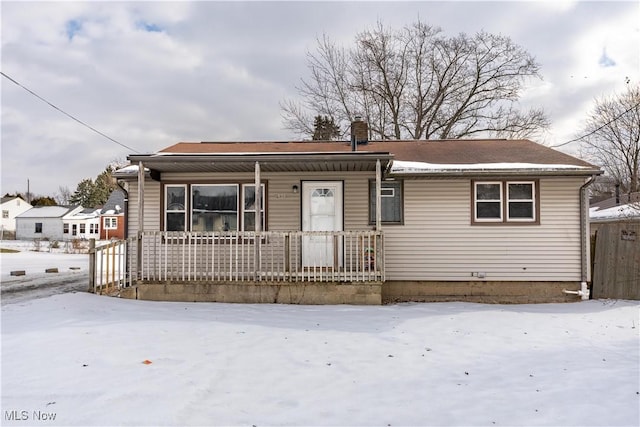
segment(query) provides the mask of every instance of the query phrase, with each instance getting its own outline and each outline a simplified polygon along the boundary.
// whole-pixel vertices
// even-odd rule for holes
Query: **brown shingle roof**
[[[572,165],[597,168],[592,164],[528,140],[462,139],[463,140],[412,140],[390,141],[372,141],[365,145],[359,145],[356,150],[364,152],[380,152],[392,154],[395,160],[422,162],[440,164],[516,163],[552,164]],[[296,142],[204,142],[198,143],[182,142],[161,150],[160,153],[191,154],[238,154],[277,153],[281,154],[292,153],[345,153],[351,151],[350,143],[343,141],[328,142],[324,141]]]

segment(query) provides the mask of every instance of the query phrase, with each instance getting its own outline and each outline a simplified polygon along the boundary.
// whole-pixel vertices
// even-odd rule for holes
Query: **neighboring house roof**
[[[455,140],[399,140],[371,141],[356,147],[356,151],[352,151],[350,142],[341,141],[257,142],[182,142],[166,148],[155,154],[132,155],[128,158],[135,164],[117,171],[116,176],[131,179],[137,172],[137,162],[141,161],[150,171],[166,172],[175,171],[251,171],[256,161],[264,162],[267,171],[296,170],[304,171],[333,170],[372,170],[377,160],[381,161],[383,168],[392,174],[431,175],[465,175],[496,174],[575,175],[592,175],[602,173],[597,166],[528,140],[480,139]]]
[[[591,204],[589,208],[606,209],[630,203],[640,203],[640,192],[636,192],[629,194],[620,194],[619,199],[619,203],[616,202],[616,197],[611,197],[607,199]]]
[[[10,196],[8,197],[2,197],[0,203],[1,204],[11,201],[15,199],[19,199],[26,203],[27,203],[25,200],[18,196]]]
[[[606,222],[618,220],[633,219],[640,219],[640,192],[637,192],[629,194],[621,194],[619,197],[619,204],[616,203],[616,197],[611,198],[595,203],[590,206],[589,213],[591,222]]]
[[[124,191],[118,189],[114,189],[110,195],[107,201],[100,212],[100,214],[105,215],[105,214],[112,215],[122,213],[124,213],[124,205],[125,195]],[[137,167],[136,172],[137,174]]]
[[[34,207],[17,216],[16,218],[55,218],[62,217],[69,214],[74,212],[78,212],[83,209],[81,206],[34,206]]]
[[[590,208],[589,213],[591,222],[605,222],[617,220],[634,219],[640,220],[640,203],[632,203],[615,206],[607,209]]]

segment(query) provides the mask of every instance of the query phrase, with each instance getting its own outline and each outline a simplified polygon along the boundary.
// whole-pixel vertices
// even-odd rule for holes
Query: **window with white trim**
[[[381,222],[384,224],[402,224],[403,220],[403,190],[402,181],[383,181],[381,184]],[[376,184],[375,180],[369,180],[369,224],[375,224],[376,220]]]
[[[104,217],[103,220],[103,228],[106,229],[117,229],[117,218],[113,217]]]
[[[63,232],[64,234],[68,234],[69,232],[69,223],[63,223]]]
[[[2,210],[2,218],[4,219],[9,218],[9,211],[7,210]]]
[[[86,232],[86,225],[85,223],[81,223],[80,225],[80,229],[79,229],[80,234],[85,234]]]
[[[537,196],[536,181],[474,181],[472,185],[473,205],[473,216],[472,223],[476,224],[515,223],[538,223],[537,212]]]

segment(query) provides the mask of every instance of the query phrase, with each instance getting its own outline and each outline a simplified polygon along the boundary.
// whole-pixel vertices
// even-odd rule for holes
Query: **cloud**
[[[4,2],[2,6],[2,70],[67,112],[117,140],[142,152],[154,152],[178,141],[225,140],[279,140],[293,137],[282,126],[279,107],[281,99],[297,97],[295,87],[307,74],[305,52],[315,48],[316,37],[326,34],[340,43],[351,44],[356,33],[376,24],[377,20],[396,28],[413,22],[418,16],[433,26],[441,26],[447,34],[474,33],[481,30],[506,35],[532,53],[541,64],[544,81],[532,81],[523,94],[523,107],[544,107],[555,122],[548,143],[571,139],[594,97],[617,90],[624,82],[624,76],[639,82],[638,5],[634,3],[558,2],[184,2]],[[53,194],[61,184],[73,188],[82,178],[94,177],[112,160],[132,153],[74,122],[3,78],[2,82],[2,192],[25,190],[27,176],[35,193]],[[617,65],[605,67],[598,62],[604,57]]]

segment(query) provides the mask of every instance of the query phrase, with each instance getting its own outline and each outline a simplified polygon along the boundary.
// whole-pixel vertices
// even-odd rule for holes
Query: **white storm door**
[[[343,231],[343,183],[339,181],[302,181],[302,231]],[[302,267],[334,267],[337,259],[338,266],[342,266],[342,238],[335,238],[329,233],[324,235],[310,236],[303,236],[302,243]]]

